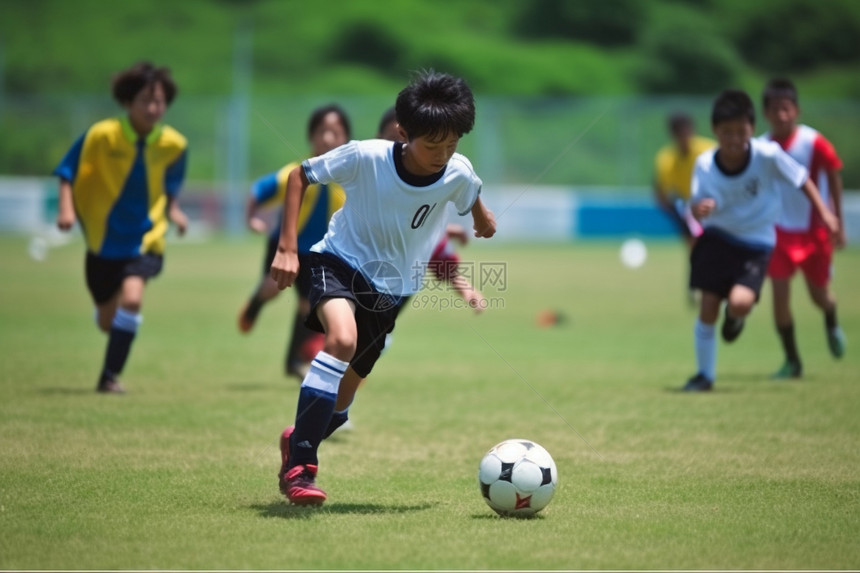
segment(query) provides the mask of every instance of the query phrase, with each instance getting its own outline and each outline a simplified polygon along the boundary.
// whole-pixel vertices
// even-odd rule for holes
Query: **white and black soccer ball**
[[[488,451],[482,459],[479,470],[479,486],[486,503],[501,516],[529,517],[533,515],[548,505],[554,494],[558,483],[557,469],[553,459],[545,449],[533,441],[522,439],[509,439],[498,444]]]

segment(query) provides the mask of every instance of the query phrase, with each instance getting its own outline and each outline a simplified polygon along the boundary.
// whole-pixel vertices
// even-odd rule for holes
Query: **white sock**
[[[697,318],[694,329],[695,351],[697,361],[698,371],[707,377],[711,382],[715,380],[716,359],[717,351],[717,342],[715,334],[716,329],[714,324],[707,325]]]
[[[349,364],[334,357],[321,350],[314,358],[311,363],[309,370],[302,383],[302,388],[308,388],[318,393],[333,397],[332,399],[337,396],[340,380],[344,375]]]

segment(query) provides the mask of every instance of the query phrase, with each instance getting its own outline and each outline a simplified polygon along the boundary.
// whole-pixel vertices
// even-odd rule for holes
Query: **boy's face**
[[[139,135],[146,135],[150,133],[158,122],[161,120],[167,108],[166,96],[163,87],[160,82],[156,83],[141,90],[130,103],[124,104],[128,114],[130,122]]]
[[[771,127],[772,134],[778,137],[788,136],[794,130],[799,113],[799,108],[790,98],[772,98],[764,110],[764,114]]]
[[[387,123],[378,135],[379,138],[391,141],[405,141],[405,138],[399,124],[395,121]]]
[[[456,151],[460,139],[458,135],[450,133],[440,140],[430,140],[423,136],[415,138],[409,140],[405,148],[404,166],[413,174],[421,176],[437,173],[443,169]]]
[[[722,157],[728,160],[737,160],[745,158],[753,132],[754,127],[748,118],[735,118],[737,119],[724,120],[713,126],[713,130],[719,145],[719,151]]]
[[[311,136],[311,145],[314,156],[321,155],[348,142],[347,134],[340,117],[336,112],[329,112],[315,129]]]

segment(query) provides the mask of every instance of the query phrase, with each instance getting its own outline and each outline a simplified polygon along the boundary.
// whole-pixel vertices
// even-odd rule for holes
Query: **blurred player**
[[[692,213],[702,222],[704,229],[691,254],[691,286],[702,291],[700,314],[694,329],[695,347],[698,371],[682,389],[689,391],[711,391],[715,379],[717,346],[715,326],[723,299],[727,301],[721,335],[726,342],[732,342],[741,334],[745,319],[758,299],[776,237],[774,225],[781,211],[783,195],[801,190],[832,233],[838,232],[839,222],[824,203],[806,169],[797,163],[776,144],[752,138],[755,119],[754,105],[745,91],[726,90],[715,101],[712,112],[712,125],[719,147],[700,155],[696,162],[692,187]]]
[[[252,329],[263,306],[280,294],[277,285],[268,273],[276,252],[280,233],[281,212],[278,216],[278,224],[270,231],[260,214],[260,208],[282,205],[289,173],[301,163],[293,162],[272,173],[263,176],[254,183],[247,201],[246,218],[248,227],[255,232],[262,234],[268,233],[267,249],[261,278],[254,292],[239,313],[238,324],[240,332],[247,333]],[[343,206],[345,197],[342,188],[336,184],[309,186],[302,203],[298,223],[298,252],[303,269],[312,246],[324,236],[331,215]],[[286,374],[302,379],[312,358],[322,346],[323,335],[312,331],[304,325],[311,308],[308,299],[311,278],[300,272],[296,280],[298,299],[289,346],[284,364]],[[308,121],[307,134],[313,156],[318,156],[346,143],[351,138],[351,124],[346,112],[339,106],[331,104],[318,108],[312,112]]]
[[[836,300],[830,288],[833,248],[842,248],[845,244],[845,236],[842,224],[842,163],[831,143],[813,128],[797,123],[799,112],[797,91],[793,83],[785,79],[772,79],[763,92],[763,110],[772,130],[762,138],[775,141],[799,163],[809,169],[810,177],[818,186],[825,202],[829,201],[840,224],[840,231],[832,237],[806,197],[798,193],[786,192],[782,194],[783,209],[776,226],[776,244],[768,270],[773,289],[775,322],[785,355],[784,365],[773,376],[777,378],[796,378],[802,376],[802,364],[796,343],[793,320],[790,305],[790,281],[798,267],[803,273],[810,297],[814,303],[824,313],[825,331],[830,352],[838,359],[844,354],[844,336],[836,318]]]
[[[462,225],[448,224],[445,233],[432,252],[427,267],[439,281],[450,284],[476,314],[482,313],[486,305],[483,295],[463,276],[458,272],[460,260],[451,243],[452,239],[464,246],[468,241],[468,233]],[[393,141],[405,142],[405,137],[399,127],[396,117],[395,109],[391,107],[385,112],[381,118],[377,134],[378,138]],[[400,307],[401,311],[409,304],[404,300]]]
[[[431,71],[423,73],[398,94],[395,111],[407,143],[380,140],[354,141],[319,157],[309,159],[289,174],[280,240],[271,273],[281,289],[291,285],[299,271],[296,227],[302,197],[308,184],[337,182],[345,188],[346,204],[332,219],[325,237],[313,247],[310,259],[312,311],[307,325],[326,334],[324,350],[317,354],[303,382],[296,411],[295,429],[281,435],[282,464],[278,486],[293,504],[322,504],[327,495],[314,484],[318,467],[317,450],[322,439],[347,418],[338,414],[338,403],[355,393],[348,367],[359,377],[367,377],[380,355],[386,335],[392,331],[400,299],[413,293],[415,268],[423,262],[445,227],[445,206],[451,201],[462,215],[471,211],[477,237],[492,237],[495,232],[495,219],[479,198],[481,182],[465,157],[455,152],[460,138],[473,129],[475,113],[473,94],[463,80]],[[341,384],[349,385],[346,392],[341,391]]]
[[[98,392],[121,393],[125,390],[118,379],[126,362],[142,318],[140,311],[146,282],[161,273],[168,220],[176,225],[181,236],[186,230],[187,218],[177,205],[176,199],[184,179],[187,153],[187,140],[174,129],[159,122],[177,94],[177,87],[167,68],[141,62],[117,74],[113,79],[112,92],[114,99],[124,108],[126,115],[101,121],[90,127],[72,146],[53,173],[60,178],[58,227],[67,232],[79,218],[87,247],[85,264],[86,284],[96,305],[97,326],[109,335],[105,358],[96,388]]]
[[[693,118],[687,114],[678,112],[671,115],[668,119],[668,131],[673,141],[661,148],[655,158],[655,167],[654,190],[657,203],[673,222],[686,243],[689,251],[693,247],[695,240],[702,232],[701,227],[690,212],[689,204],[691,179],[696,158],[702,153],[714,147],[715,141],[695,134]],[[694,299],[690,290],[689,302],[694,303]]]

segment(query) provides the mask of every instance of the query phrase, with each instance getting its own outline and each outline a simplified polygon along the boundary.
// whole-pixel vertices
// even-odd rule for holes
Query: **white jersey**
[[[447,225],[446,204],[453,203],[459,214],[464,215],[469,212],[479,195],[482,183],[466,156],[454,153],[440,178],[432,182],[433,176],[408,183],[398,174],[393,151],[400,146],[387,140],[366,140],[350,142],[323,155],[306,160],[302,165],[310,183],[337,183],[343,187],[346,197],[344,207],[332,215],[326,235],[310,249],[315,252],[334,254],[365,275],[380,292],[403,296],[412,294],[421,288],[428,259]]]
[[[704,229],[715,228],[727,233],[740,242],[752,247],[772,248],[776,241],[775,224],[781,213],[783,193],[797,192],[807,179],[808,172],[781,149],[777,143],[753,139],[750,143],[750,156],[748,164],[740,173],[728,175],[718,166],[715,156],[718,150],[714,149],[701,154],[697,159],[692,182],[692,203],[711,197],[717,203],[712,213],[701,221]]]
[[[829,203],[829,187],[826,169],[841,169],[841,163],[832,146],[817,130],[805,125],[799,125],[789,140],[785,144],[784,150],[797,162],[807,168],[825,204]],[[782,201],[783,209],[776,225],[782,229],[791,232],[805,232],[809,230],[814,220],[812,204],[803,193],[785,188],[785,182],[779,182],[783,187]],[[765,141],[772,141],[773,137],[769,132],[759,137]]]

